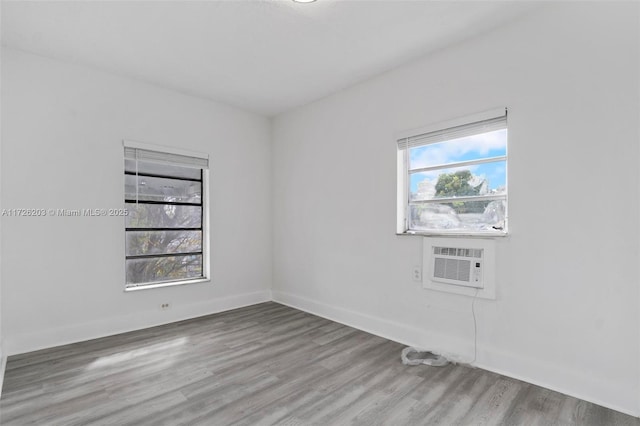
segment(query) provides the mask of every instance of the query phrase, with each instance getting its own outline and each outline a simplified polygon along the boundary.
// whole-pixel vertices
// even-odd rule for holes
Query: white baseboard
[[[532,373],[534,368],[543,368],[549,371],[554,370],[535,361],[518,359],[518,364],[522,367],[517,369],[498,367],[480,362],[475,364],[479,368],[558,392],[570,396],[589,402],[635,417],[640,417],[640,410],[634,407],[634,391],[622,392],[614,388],[603,380],[597,380],[583,377],[579,377],[573,372],[561,374],[557,376],[559,380],[552,381],[548,380],[540,380],[533,377],[538,375]],[[619,402],[613,402],[603,399],[601,395],[613,395],[622,393],[628,397],[625,401]],[[494,356],[495,366],[503,362],[507,365],[507,357],[500,358],[494,355],[498,352],[493,352]],[[571,377],[574,382],[570,389],[566,383],[562,383],[561,380],[567,377]],[[514,356],[510,356],[508,359],[512,360]],[[625,404],[627,399],[629,404]],[[561,371],[556,368],[555,371]],[[596,392],[592,392],[595,388]]]
[[[5,340],[5,355],[9,356],[62,345],[74,343],[151,327],[226,311],[272,300],[271,291],[261,291],[230,296],[174,307],[167,311],[149,311],[100,319],[95,321],[81,323],[70,326],[46,329],[36,332],[8,336]]]
[[[459,363],[466,363],[470,361],[470,357],[459,354],[472,353],[473,348],[467,343],[457,338],[434,332],[427,332],[423,329],[365,314],[344,308],[337,307],[308,299],[285,292],[273,291],[273,301],[334,321],[338,322],[381,337],[409,346],[413,346],[443,355],[452,360]]]
[[[477,359],[474,366],[584,400],[636,417],[640,417],[640,407],[636,406],[638,402],[633,389],[623,390],[616,388],[605,380],[598,380],[568,369],[544,364],[534,359],[515,354],[504,353],[494,348],[479,348]],[[423,329],[343,308],[333,306],[281,291],[273,291],[273,301],[356,328],[375,335],[410,346],[414,346],[442,354],[457,362],[470,362],[468,354],[473,352],[472,343],[465,342],[460,339],[435,333],[428,333]],[[609,397],[616,395],[615,400]]]

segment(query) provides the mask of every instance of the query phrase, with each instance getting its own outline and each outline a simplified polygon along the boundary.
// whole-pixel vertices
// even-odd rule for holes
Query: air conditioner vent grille
[[[435,258],[434,267],[434,277],[465,282],[470,282],[470,260],[451,259],[439,258]]]
[[[482,250],[480,249],[461,248],[445,247],[433,247],[434,255],[445,256],[467,257],[476,258],[482,258]]]

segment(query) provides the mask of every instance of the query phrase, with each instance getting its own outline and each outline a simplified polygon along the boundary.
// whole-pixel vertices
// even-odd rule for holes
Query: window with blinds
[[[398,233],[415,234],[505,235],[507,231],[507,118],[506,108],[477,115],[465,121],[458,120],[450,125],[409,133],[397,140],[398,156]]]
[[[205,199],[208,167],[208,157],[205,153],[191,155],[173,150],[151,147],[146,144],[125,142],[124,152],[125,206],[128,212],[125,225],[125,252],[126,290],[188,283],[208,279],[206,220],[207,216]]]

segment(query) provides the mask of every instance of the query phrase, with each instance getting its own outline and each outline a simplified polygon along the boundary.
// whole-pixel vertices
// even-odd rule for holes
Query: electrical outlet
[[[412,277],[413,281],[420,282],[422,281],[422,268],[418,266],[414,266],[412,270]]]
[[[167,302],[168,303],[163,303],[160,305],[160,309],[163,310],[168,310],[170,308],[170,304]]]

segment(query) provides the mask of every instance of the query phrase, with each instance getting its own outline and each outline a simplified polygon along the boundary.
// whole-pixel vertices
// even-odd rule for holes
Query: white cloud
[[[410,162],[412,169],[461,161],[463,156],[473,153],[478,158],[486,157],[491,150],[500,149],[506,147],[506,130],[499,130],[483,134],[470,136],[439,143],[432,144],[412,150]]]

